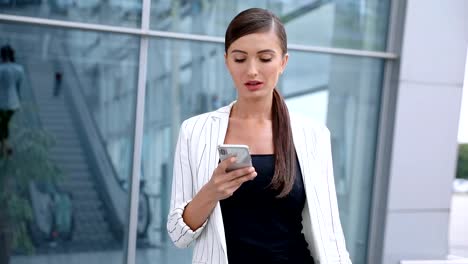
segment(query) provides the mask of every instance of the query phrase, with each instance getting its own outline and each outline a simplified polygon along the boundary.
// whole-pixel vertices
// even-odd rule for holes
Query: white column
[[[452,181],[454,177],[457,157],[457,134],[462,88],[465,54],[468,41],[468,2],[464,0],[441,1],[437,0],[408,0],[407,5],[401,59],[400,75],[398,81],[398,91],[393,139],[383,253],[383,264],[395,264],[404,259],[444,259],[448,253],[448,229]]]

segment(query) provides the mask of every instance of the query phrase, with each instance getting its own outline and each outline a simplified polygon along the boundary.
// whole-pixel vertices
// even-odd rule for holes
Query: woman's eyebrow
[[[257,52],[258,53],[276,53],[274,50],[270,49],[266,49],[262,50]]]
[[[277,53],[274,50],[270,49],[263,49],[265,50],[261,50],[257,52],[257,54],[264,53]],[[249,54],[245,51],[239,50],[235,49],[237,50],[232,50],[231,53],[238,53]]]
[[[240,50],[234,50],[232,51],[231,52],[231,53],[235,53],[235,52],[239,53],[248,54],[247,52]]]

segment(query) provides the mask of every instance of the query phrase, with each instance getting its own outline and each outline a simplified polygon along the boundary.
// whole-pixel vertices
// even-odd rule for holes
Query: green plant
[[[51,182],[55,182],[61,178],[61,173],[57,166],[52,162],[49,156],[49,149],[53,146],[54,142],[53,138],[43,130],[22,126],[13,126],[10,131],[15,131],[10,143],[13,147],[13,154],[7,157],[0,157],[0,208],[6,208],[6,210],[0,210],[0,234],[4,234],[3,238],[6,242],[7,246],[0,247],[0,256],[7,256],[6,260],[0,259],[1,263],[8,263],[8,257],[13,249],[23,252],[30,253],[34,253],[34,247],[28,233],[28,222],[32,220],[32,211],[28,195],[28,186],[31,181]]]
[[[458,158],[457,167],[456,178],[464,179],[468,179],[468,144],[459,144],[458,153]]]

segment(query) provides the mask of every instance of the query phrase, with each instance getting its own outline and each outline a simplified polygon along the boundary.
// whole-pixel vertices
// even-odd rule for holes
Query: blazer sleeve
[[[187,121],[185,121],[181,126],[175,152],[173,173],[172,190],[170,205],[170,209],[167,224],[167,230],[171,239],[176,246],[182,248],[188,247],[202,232],[206,225],[207,221],[200,227],[196,230],[192,230],[184,221],[182,216],[186,206],[192,199],[194,195],[193,190],[193,177],[189,159],[189,145],[190,143],[186,133]]]
[[[324,216],[326,223],[330,225],[328,229],[330,241],[330,246],[328,249],[327,255],[329,263],[338,264],[352,264],[350,257],[345,244],[345,239],[340,220],[334,178],[332,158],[330,131],[324,126],[323,137],[321,141],[323,145],[321,149],[323,153],[325,173],[327,181],[328,193],[329,197],[328,197],[330,213]]]

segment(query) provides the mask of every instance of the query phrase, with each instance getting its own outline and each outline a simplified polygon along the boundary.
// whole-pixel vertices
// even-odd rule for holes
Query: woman
[[[283,25],[275,15],[266,10],[255,8],[243,11],[234,18],[227,29],[225,40],[225,61],[238,93],[237,101],[215,111],[190,118],[182,123],[175,154],[171,204],[167,227],[171,238],[177,247],[186,247],[194,242],[193,263],[295,263],[351,263],[346,248],[338,212],[332,167],[329,132],[325,127],[304,119],[289,115],[284,101],[276,89],[276,84],[288,61],[286,35]],[[223,144],[248,144],[251,153],[253,166],[226,172],[226,168],[235,161],[235,157],[220,162],[216,147]]]
[[[9,124],[13,115],[20,107],[20,88],[24,78],[24,72],[23,67],[15,62],[14,51],[9,45],[1,47],[1,58],[2,62],[0,65],[0,152],[0,156],[4,155],[8,155],[12,153],[12,149],[8,144],[7,140],[9,136]]]

